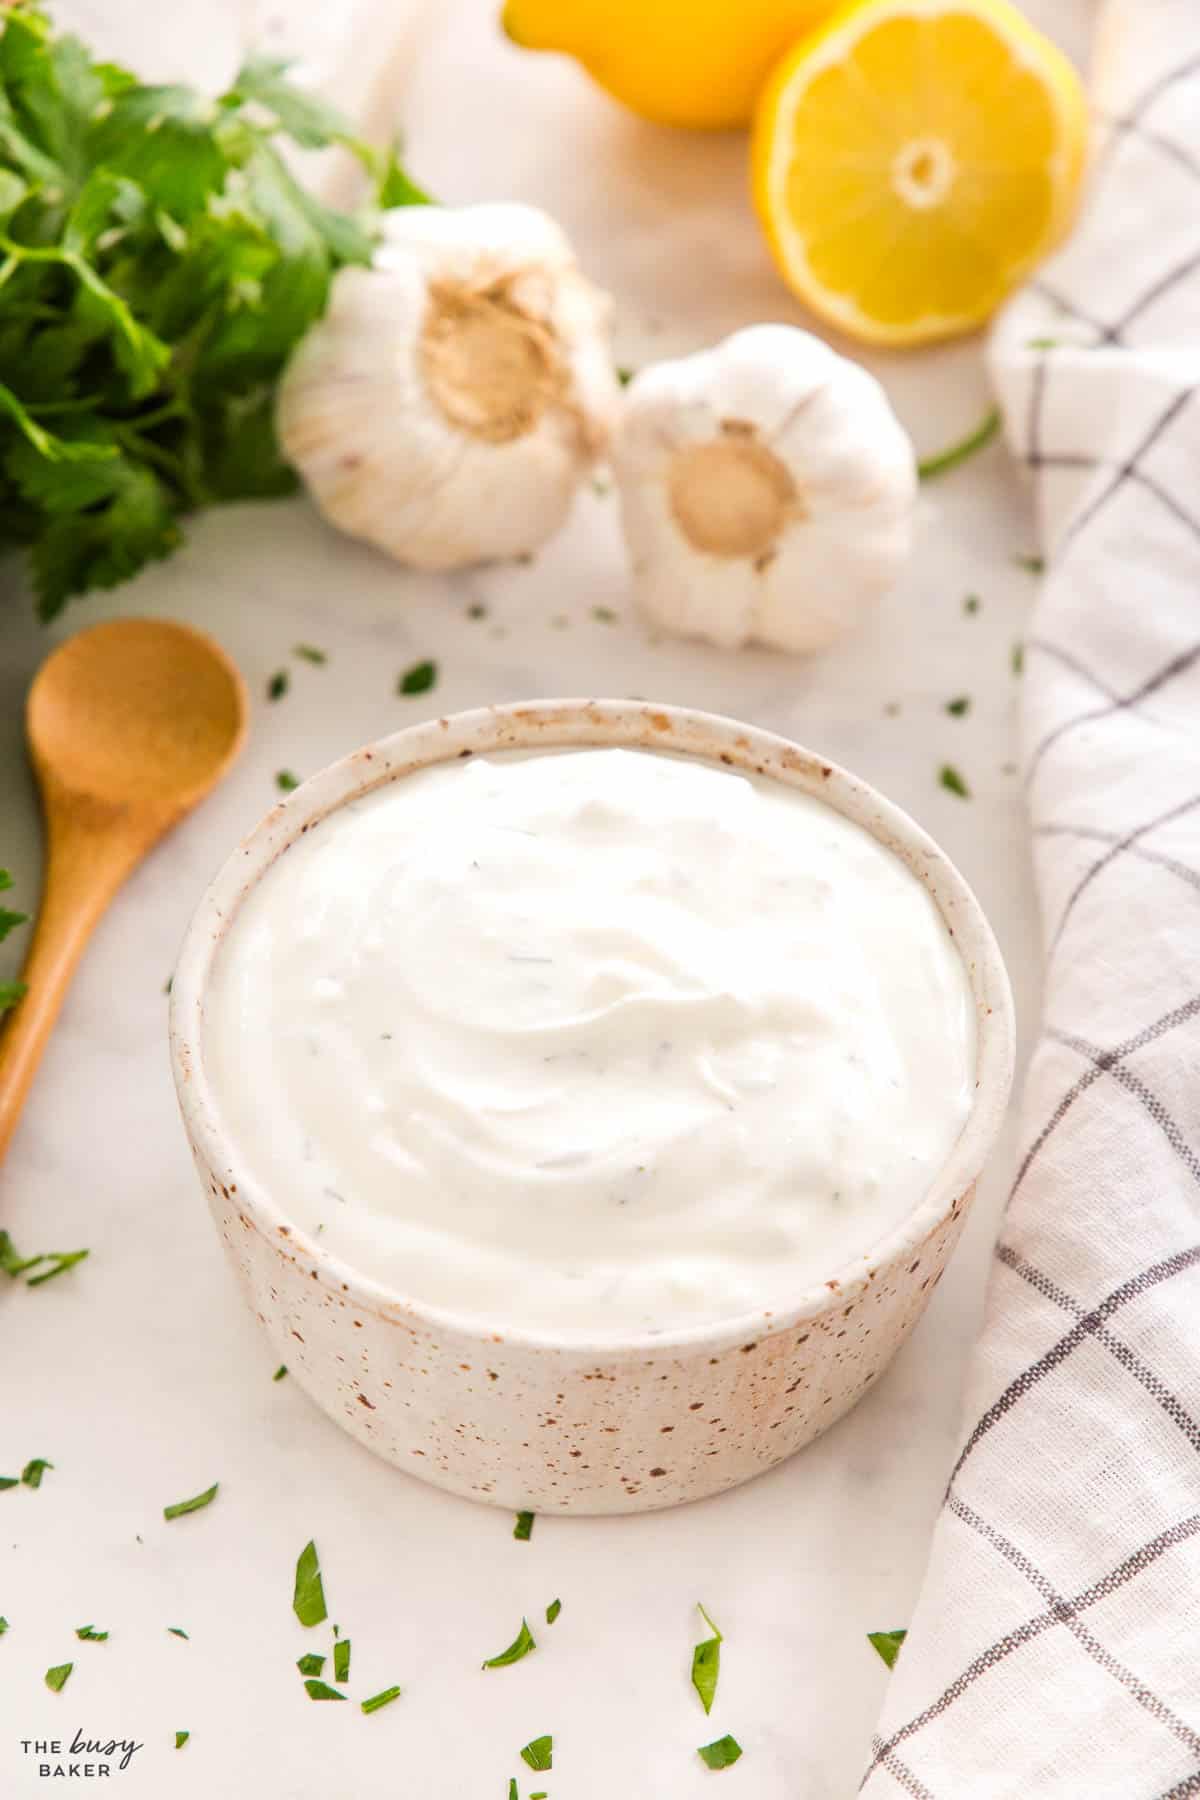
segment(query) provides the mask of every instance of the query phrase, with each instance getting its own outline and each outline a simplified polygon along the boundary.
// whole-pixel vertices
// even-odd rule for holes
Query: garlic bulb
[[[277,418],[280,442],[322,511],[343,529],[422,569],[446,569],[535,549],[561,525],[582,475],[606,445],[620,400],[609,344],[610,300],[581,277],[565,235],[547,215],[527,205],[489,204],[459,208],[411,206],[389,211],[372,268],[346,267],[335,278],[327,312],[299,346],[282,379]]]
[[[854,624],[895,577],[909,550],[917,472],[912,447],[876,379],[811,335],[788,325],[761,325],[740,331],[707,351],[644,369],[629,387],[612,455],[638,600],[647,618],[662,629],[733,649],[754,641],[801,653],[821,649]]]

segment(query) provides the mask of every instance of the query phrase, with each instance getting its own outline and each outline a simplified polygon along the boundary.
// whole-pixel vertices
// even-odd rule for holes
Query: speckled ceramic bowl
[[[800,1449],[848,1410],[876,1380],[920,1316],[958,1237],[978,1174],[1004,1115],[1013,1067],[1011,994],[997,946],[975,898],[948,859],[914,823],[863,782],[777,736],[717,717],[634,702],[557,701],[478,710],[407,729],[326,769],[276,806],[227,862],[204,898],[188,931],[173,984],[171,1033],[175,1080],[185,1123],[213,1216],[251,1304],[293,1376],[340,1426],[394,1464],[444,1488],[512,1509],[585,1513],[633,1512],[701,1498],[745,1480]],[[502,749],[615,744],[685,753],[758,773],[821,798],[888,846],[927,887],[961,950],[978,1011],[976,1099],[954,1149],[921,1205],[865,1254],[800,1293],[786,1312],[748,1314],[720,1324],[596,1343],[562,1342],[499,1317],[488,1328],[388,1288],[343,1263],[294,1226],[286,1194],[264,1191],[225,1127],[206,1073],[202,1046],[206,991],[213,960],[247,890],[288,847],[345,801],[432,763]]]

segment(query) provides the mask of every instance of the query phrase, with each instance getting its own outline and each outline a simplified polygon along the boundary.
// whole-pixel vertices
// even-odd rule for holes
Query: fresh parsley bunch
[[[288,83],[285,64],[266,57],[247,62],[228,91],[213,99],[184,86],[146,86],[120,66],[95,61],[78,39],[56,34],[42,9],[19,5],[4,12],[0,32],[0,544],[27,546],[40,613],[50,619],[72,595],[117,584],[179,545],[181,515],[220,501],[287,494],[296,478],[280,457],[272,425],[274,386],[290,351],[325,306],[331,278],[340,265],[370,260],[371,212],[352,218],[321,205],[296,179],[276,148],[281,137],[307,149],[340,143],[360,157],[372,175],[375,207],[425,201],[394,160],[359,143],[333,108]]]

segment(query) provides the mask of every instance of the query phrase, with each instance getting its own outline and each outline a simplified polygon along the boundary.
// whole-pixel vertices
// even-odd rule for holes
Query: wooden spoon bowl
[[[207,794],[232,764],[244,740],[249,712],[245,686],[238,671],[218,645],[197,630],[160,619],[124,619],[101,624],[72,637],[48,658],[31,686],[27,706],[27,737],[45,814],[48,845],[44,892],[23,976],[28,988],[0,1039],[0,1158],[5,1150],[79,956],[92,930],[122,882],[156,842]]]

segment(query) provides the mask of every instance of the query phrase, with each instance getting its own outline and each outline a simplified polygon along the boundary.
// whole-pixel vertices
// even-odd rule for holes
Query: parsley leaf
[[[175,1627],[167,1627],[168,1634],[174,1635],[182,1639],[190,1641],[187,1632],[181,1628]]]
[[[186,1730],[181,1730],[175,1732],[175,1746],[176,1750],[181,1749],[188,1741],[190,1737],[190,1731]]]
[[[272,675],[267,685],[267,699],[273,702],[279,700],[287,693],[290,683],[289,673],[284,669],[280,669]]]
[[[349,1680],[351,1656],[351,1641],[347,1639],[338,1639],[334,1645],[333,1653],[334,1679],[338,1682],[344,1684]]]
[[[321,1573],[315,1543],[310,1540],[299,1556],[296,1567],[293,1602],[293,1609],[302,1626],[312,1627],[326,1621],[327,1613]]]
[[[294,646],[293,654],[298,658],[316,666],[324,666],[329,660],[327,652],[314,645],[303,643],[299,643]]]
[[[958,696],[946,702],[944,709],[949,716],[960,717],[965,716],[969,710],[971,703],[968,696]]]
[[[323,1655],[315,1653],[308,1653],[298,1658],[297,1667],[301,1674],[305,1676],[321,1676],[327,1658]]]
[[[532,1534],[535,1515],[530,1511],[522,1511],[517,1514],[512,1536],[519,1541],[529,1541]]]
[[[214,1483],[210,1488],[188,1499],[163,1507],[163,1517],[167,1522],[175,1519],[206,1508],[216,1497],[220,1483]]]
[[[946,764],[939,770],[939,783],[945,789],[961,798],[966,799],[970,798],[970,790],[964,778],[953,765]]]
[[[82,1641],[91,1642],[103,1642],[108,1640],[109,1635],[107,1631],[98,1631],[90,1624],[76,1629],[76,1637]]]
[[[54,1666],[47,1670],[44,1677],[45,1685],[53,1692],[61,1692],[70,1676],[73,1669],[73,1662],[62,1665]]]
[[[894,1666],[907,1633],[905,1629],[872,1632],[867,1634],[868,1640],[889,1669]]]
[[[45,1459],[36,1458],[30,1460],[22,1471],[21,1480],[24,1485],[35,1489],[40,1487],[45,1470],[51,1469],[55,1466]]]
[[[28,915],[0,906],[0,943],[20,924],[27,922]],[[11,875],[8,870],[0,868],[0,892],[12,887],[13,883]]]
[[[273,115],[277,128],[284,131],[302,148],[320,148],[332,142],[351,141],[343,118],[334,108],[315,95],[295,87],[287,80],[288,60],[260,54],[246,62],[236,76],[232,87],[221,103],[231,107],[253,102]]]
[[[519,1634],[504,1651],[482,1663],[484,1669],[507,1666],[517,1662],[537,1647],[525,1619],[522,1618]]]
[[[284,793],[294,791],[300,784],[300,780],[291,770],[281,769],[276,773],[276,787]]]
[[[537,1771],[547,1771],[552,1769],[553,1747],[553,1736],[548,1734],[533,1740],[520,1750],[520,1756],[531,1769]]]
[[[432,204],[430,196],[413,182],[398,160],[399,144],[393,143],[376,167],[376,204],[382,209],[414,204]]]
[[[702,1605],[698,1603],[698,1610],[713,1634],[695,1646],[693,1653],[691,1680],[704,1708],[706,1715],[710,1713],[718,1682],[720,1666],[720,1648],[724,1638]]]
[[[731,1735],[727,1734],[721,1738],[699,1749],[697,1753],[709,1769],[716,1770],[727,1768],[739,1760],[743,1753],[740,1745]]]
[[[400,1696],[402,1689],[397,1685],[388,1688],[375,1695],[363,1700],[361,1704],[361,1711],[365,1714],[369,1714],[381,1709],[392,1702]]]
[[[10,1490],[20,1485],[20,1478],[15,1476],[11,1477],[4,1476],[0,1476],[0,1491]]]
[[[6,1618],[0,1615],[0,1636],[4,1635],[9,1628],[9,1623]]]
[[[557,1619],[561,1611],[562,1604],[560,1599],[556,1598],[549,1605],[546,1609],[545,1617],[547,1624],[553,1624]]]
[[[275,1372],[272,1377],[273,1382],[277,1382],[283,1379],[288,1374],[287,1365],[280,1365]]]

